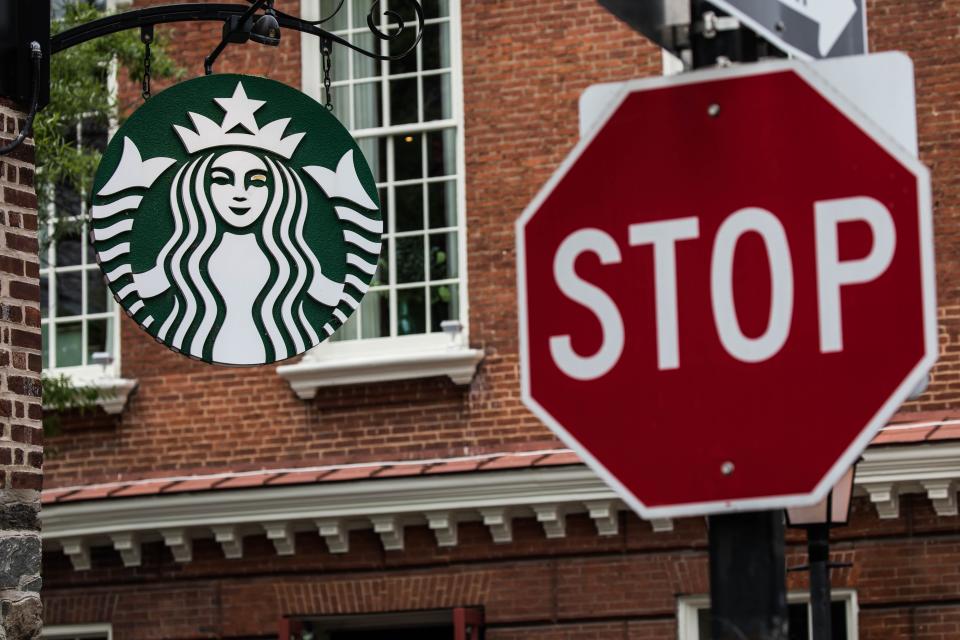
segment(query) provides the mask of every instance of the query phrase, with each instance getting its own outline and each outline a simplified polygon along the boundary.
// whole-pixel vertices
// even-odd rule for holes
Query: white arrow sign
[[[777,0],[782,4],[794,10],[817,23],[819,27],[819,37],[818,44],[821,55],[826,56],[832,49],[856,13],[857,6],[854,0]]]
[[[737,18],[751,29],[783,51],[804,60],[860,55],[867,52],[866,0],[707,0],[715,7]]]

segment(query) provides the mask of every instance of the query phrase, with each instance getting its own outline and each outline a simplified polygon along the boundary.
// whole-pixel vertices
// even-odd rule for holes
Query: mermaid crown
[[[178,125],[173,126],[188,153],[224,146],[241,146],[259,148],[276,154],[286,159],[290,159],[305,134],[299,133],[283,136],[285,130],[291,119],[287,118],[278,119],[262,127],[257,126],[254,114],[266,101],[248,99],[241,82],[238,82],[232,97],[214,99],[225,112],[222,123],[218,124],[206,116],[188,111],[194,130]],[[248,132],[239,132],[234,130],[238,125]]]

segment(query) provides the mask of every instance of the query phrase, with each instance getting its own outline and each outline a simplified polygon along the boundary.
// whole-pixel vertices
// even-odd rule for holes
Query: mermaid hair
[[[157,333],[158,339],[167,340],[175,348],[197,358],[210,357],[222,317],[226,311],[225,302],[209,277],[208,263],[217,245],[217,220],[206,184],[207,169],[216,154],[208,154],[191,160],[176,173],[170,191],[170,208],[174,221],[173,234],[158,255],[158,264],[162,264],[174,297],[171,311]],[[281,360],[318,344],[320,339],[304,314],[304,300],[314,275],[320,271],[320,265],[304,239],[304,227],[308,209],[307,193],[303,182],[297,174],[285,165],[263,155],[272,177],[271,195],[262,218],[261,244],[272,263],[270,278],[258,297],[252,314],[263,339],[268,360]]]

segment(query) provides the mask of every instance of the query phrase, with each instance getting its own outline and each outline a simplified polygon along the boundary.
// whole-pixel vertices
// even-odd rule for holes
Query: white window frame
[[[680,596],[677,601],[678,640],[699,640],[699,623],[698,612],[710,607],[710,599],[708,595]],[[857,640],[859,636],[858,618],[859,610],[858,600],[856,591],[851,589],[833,589],[831,596],[833,602],[843,602],[846,608],[847,630],[848,640]],[[787,596],[788,604],[809,604],[810,598],[808,592],[789,592]],[[811,611],[808,607],[808,617]]]
[[[465,131],[460,0],[449,0],[449,19],[452,118],[356,130],[350,132],[358,139],[405,133],[424,133],[437,130],[455,128],[455,157],[457,196],[458,272],[458,315],[460,330],[456,333],[430,333],[324,342],[309,352],[298,364],[280,366],[278,373],[289,380],[295,391],[303,398],[314,397],[317,387],[444,375],[448,375],[457,384],[468,384],[484,354],[469,347],[469,312],[467,242]],[[320,41],[317,36],[301,33],[301,82],[303,92],[322,102]],[[301,16],[308,21],[320,19],[320,0],[301,0]],[[349,55],[349,50],[335,43],[333,55]],[[396,321],[396,308],[391,308],[391,323]],[[391,262],[391,273],[396,266]]]
[[[104,624],[53,625],[44,627],[41,632],[41,638],[45,640],[74,640],[79,638],[83,639],[88,638],[92,640],[100,640],[104,638],[107,640],[113,640],[112,625],[104,623]]]
[[[66,376],[73,384],[96,387],[102,393],[98,403],[107,413],[114,414],[122,412],[130,393],[137,387],[137,380],[121,379],[121,324],[123,316],[119,305],[114,299],[111,319],[113,323],[113,336],[109,347],[112,361],[105,365],[89,363],[85,365],[44,368],[43,374],[55,376]],[[116,61],[111,61],[107,81],[109,91],[116,97],[118,91]],[[131,4],[131,0],[105,0],[106,11],[110,13]],[[116,116],[111,115],[107,130],[108,145],[119,126]],[[50,317],[48,322],[41,321],[42,325],[49,326],[50,345],[55,345],[55,317]],[[48,303],[56,298],[55,287],[50,286],[48,290]],[[54,265],[49,265],[41,272],[52,273],[58,268]],[[85,274],[90,270],[87,265],[79,266],[78,271]],[[88,313],[79,315],[80,321],[86,320]],[[55,214],[52,201],[49,205],[51,215]],[[85,211],[85,204],[81,201],[81,216]],[[86,276],[82,286],[86,290]],[[85,243],[85,238],[80,238],[81,243]],[[85,293],[82,302],[87,302]],[[83,349],[87,348],[85,339]]]
[[[118,304],[114,301],[112,305],[113,339],[109,347],[113,362],[106,366],[91,364],[63,367],[51,367],[43,370],[46,374],[64,375],[74,381],[85,382],[104,377],[114,377],[120,373],[120,325],[121,317]],[[108,90],[116,97],[118,90],[118,84],[116,80],[116,64],[111,61],[107,80]],[[48,334],[52,346],[56,341],[55,331],[56,317],[51,315],[47,322],[40,322],[50,327]],[[118,127],[116,116],[110,116],[107,128],[107,138],[108,144]],[[41,268],[41,275],[57,272],[64,267],[57,267],[54,263]],[[105,7],[107,12],[116,11],[119,0],[106,0]],[[56,294],[55,286],[48,287],[48,303],[55,302]],[[51,221],[56,214],[54,202],[52,200],[46,205]],[[76,271],[85,274],[89,271],[89,255],[88,263],[77,266]],[[107,317],[108,312],[103,314],[91,314],[83,313],[76,317],[82,322],[90,315]],[[81,195],[81,217],[87,213],[86,209],[85,196]],[[80,145],[82,122],[75,125]],[[80,236],[81,246],[86,242],[86,238]],[[82,287],[86,291],[86,277],[84,277]],[[87,297],[85,292],[81,300],[86,303]],[[86,350],[85,329],[83,349]],[[53,255],[56,255],[56,247],[52,246]],[[73,270],[71,266],[65,269]]]

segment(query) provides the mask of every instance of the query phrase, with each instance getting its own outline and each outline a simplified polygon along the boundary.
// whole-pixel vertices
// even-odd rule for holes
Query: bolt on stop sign
[[[600,125],[576,147],[517,222],[522,388],[523,401],[644,517],[666,517],[806,505],[821,499],[929,371],[938,350],[929,172],[803,63],[782,62],[628,83]]]

